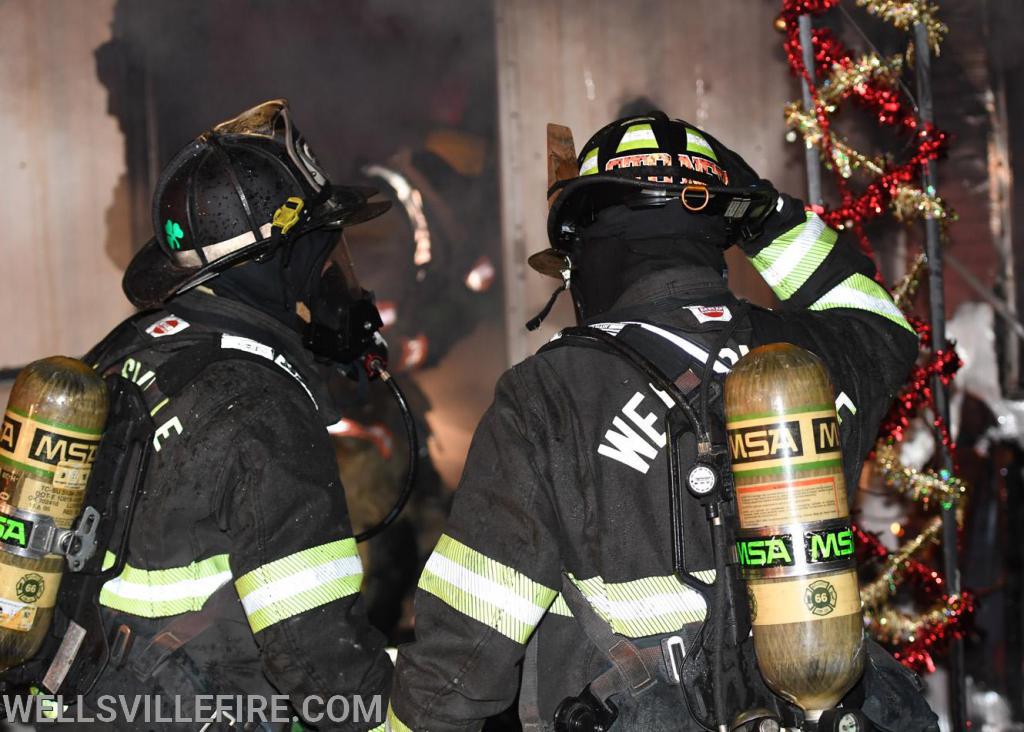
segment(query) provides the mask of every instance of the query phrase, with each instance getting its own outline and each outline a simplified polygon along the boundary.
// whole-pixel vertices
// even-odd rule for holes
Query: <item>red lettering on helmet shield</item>
[[[663,152],[657,152],[622,156],[610,159],[606,164],[605,170],[609,171],[618,168],[641,167],[668,166],[672,164],[671,155]],[[671,183],[673,179],[669,176],[648,176],[649,181],[656,182]]]

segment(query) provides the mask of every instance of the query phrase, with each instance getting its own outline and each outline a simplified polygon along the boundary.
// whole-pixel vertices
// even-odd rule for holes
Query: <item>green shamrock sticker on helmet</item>
[[[168,247],[174,250],[181,250],[181,238],[185,235],[179,224],[168,219],[165,225],[165,231]]]

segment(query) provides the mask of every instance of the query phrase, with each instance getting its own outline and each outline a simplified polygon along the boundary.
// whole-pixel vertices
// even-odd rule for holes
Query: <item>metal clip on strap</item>
[[[97,536],[101,516],[98,510],[91,506],[87,506],[83,511],[74,530],[68,532],[66,541],[62,546],[70,572],[80,572],[88,561],[93,557],[97,549]]]
[[[597,685],[605,688],[597,688],[591,683],[592,693],[603,702],[614,693],[627,692],[635,696],[645,691],[657,682],[657,665],[652,669],[642,652],[630,640],[616,635],[609,624],[598,615],[579,589],[567,576],[563,575],[562,595],[570,609],[588,637],[613,665],[616,679],[604,674],[598,679],[604,683]]]

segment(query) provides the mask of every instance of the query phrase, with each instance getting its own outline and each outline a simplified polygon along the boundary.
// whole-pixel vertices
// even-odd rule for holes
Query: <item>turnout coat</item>
[[[229,708],[210,729],[231,728],[230,716],[240,723],[259,717],[252,707],[268,699],[264,715],[271,717],[271,696],[287,696],[292,714],[306,717],[320,729],[382,730],[392,668],[382,635],[369,624],[359,593],[362,572],[332,444],[325,426],[339,419],[317,366],[294,332],[257,309],[198,289],[171,300],[163,310],[136,315],[117,328],[87,357],[101,372],[121,374],[139,385],[155,426],[150,463],[130,533],[125,569],[102,587],[98,600],[113,641],[114,657],[87,702],[106,694],[145,694],[177,699],[184,716],[196,717],[195,696],[242,695],[244,708]],[[361,695],[361,709],[380,708],[375,720],[356,714],[356,695]],[[266,724],[245,729],[289,729],[290,723]],[[181,724],[180,729],[198,729],[202,724]],[[334,700],[331,721],[325,706]]]

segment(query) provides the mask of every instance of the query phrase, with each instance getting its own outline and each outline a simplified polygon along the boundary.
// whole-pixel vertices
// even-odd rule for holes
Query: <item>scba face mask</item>
[[[387,351],[386,344],[379,331],[383,324],[372,294],[359,285],[344,236],[340,236],[337,244],[322,268],[315,298],[309,305],[311,319],[304,331],[304,345],[319,358],[344,366],[358,365],[372,378],[386,367]]]

